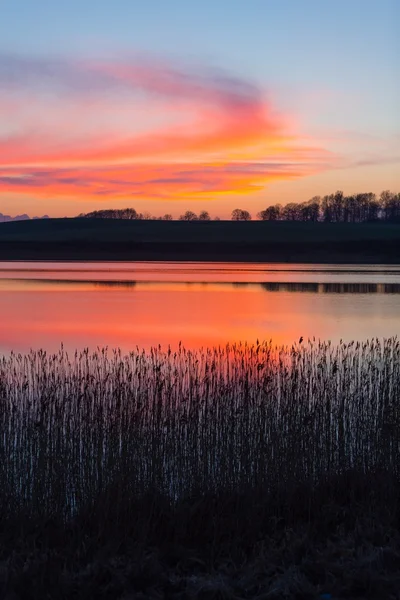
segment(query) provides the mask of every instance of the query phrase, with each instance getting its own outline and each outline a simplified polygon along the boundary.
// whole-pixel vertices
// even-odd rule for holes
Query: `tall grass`
[[[349,472],[361,474],[388,473],[397,482],[400,470],[400,342],[393,339],[334,345],[313,341],[288,347],[278,347],[269,342],[252,345],[242,344],[192,351],[180,347],[177,352],[155,348],[148,353],[137,349],[129,354],[101,349],[93,353],[85,350],[72,356],[62,349],[54,356],[41,351],[3,356],[0,363],[0,508],[3,514],[23,514],[35,518],[55,517],[65,521],[94,505],[106,493],[116,519],[121,518],[126,501],[154,494],[167,498],[173,504],[191,496],[244,493],[255,488],[272,497],[279,490],[291,490],[302,484],[312,489]]]

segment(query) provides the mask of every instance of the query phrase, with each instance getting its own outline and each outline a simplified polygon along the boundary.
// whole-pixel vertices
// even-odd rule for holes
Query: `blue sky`
[[[341,0],[334,2],[287,0],[210,1],[192,2],[179,0],[138,2],[134,0],[49,2],[26,0],[1,0],[0,56],[36,57],[50,59],[61,57],[77,61],[94,59],[117,60],[143,57],[191,67],[219,68],[231,76],[246,80],[261,89],[276,108],[300,123],[305,136],[316,137],[327,149],[364,162],[369,158],[383,161],[367,173],[354,166],[352,179],[347,170],[339,179],[350,188],[367,177],[370,189],[381,186],[387,177],[388,186],[398,184],[399,163],[391,163],[390,158],[400,157],[399,141],[400,127],[400,44],[399,40],[400,4],[397,0]],[[307,181],[315,184],[315,194],[324,193],[338,175],[329,170],[325,173],[311,174]],[[303,180],[271,183],[270,188],[289,197],[297,188],[302,193],[311,188]],[[2,203],[19,207],[33,204],[25,195],[18,197],[0,189],[0,211]],[[217,205],[222,208],[231,201],[225,196]],[[2,125],[10,116],[0,114],[0,136]],[[146,202],[153,207],[154,203],[150,197]],[[256,198],[264,198],[259,190]]]

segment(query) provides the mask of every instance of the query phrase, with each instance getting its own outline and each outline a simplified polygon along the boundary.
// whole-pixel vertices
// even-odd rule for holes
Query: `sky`
[[[305,200],[341,189],[346,193],[400,191],[400,43],[397,28],[400,18],[399,0],[340,0],[324,3],[314,0],[256,0],[240,1],[126,0],[70,0],[64,3],[26,0],[0,0],[0,213],[69,216],[97,209],[131,207],[158,215],[203,209],[226,218],[235,207],[245,208],[253,214],[271,204]]]

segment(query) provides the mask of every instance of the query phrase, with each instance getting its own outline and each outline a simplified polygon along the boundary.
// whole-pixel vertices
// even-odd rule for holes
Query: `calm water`
[[[62,342],[68,350],[99,346],[120,347],[127,351],[136,346],[148,348],[156,344],[176,346],[181,341],[188,348],[238,341],[252,341],[271,338],[278,343],[291,343],[301,336],[337,340],[365,339],[369,337],[387,337],[400,334],[400,266],[367,266],[264,264],[138,263],[0,263],[0,352],[16,351],[21,352],[40,347],[56,352]]]

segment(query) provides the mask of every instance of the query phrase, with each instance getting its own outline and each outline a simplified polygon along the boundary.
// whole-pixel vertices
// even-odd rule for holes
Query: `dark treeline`
[[[282,221],[354,223],[380,221],[400,222],[400,193],[393,193],[387,190],[378,195],[371,193],[360,193],[347,196],[341,191],[325,196],[315,196],[309,201],[298,203],[292,202],[285,205],[277,204],[268,207],[258,213],[257,218],[264,221]],[[98,210],[85,214],[80,214],[78,217],[137,220],[161,220],[170,221],[174,219],[170,213],[157,217],[147,213],[139,213],[133,207],[123,209],[112,209]],[[203,210],[198,214],[189,210],[178,217],[182,221],[201,221],[220,220],[218,216],[212,219],[208,211]],[[236,208],[231,212],[231,220],[240,221],[248,221],[253,218],[247,210]]]
[[[301,203],[289,203],[284,206],[278,204],[268,207],[256,215],[260,220],[277,221],[325,222],[354,223],[377,221],[400,221],[400,194],[396,194],[389,191],[383,191],[378,198],[374,193],[362,193],[346,196],[341,190],[323,197],[317,196],[308,201]]]
[[[108,209],[92,211],[93,212],[78,215],[79,218],[103,218],[114,219],[137,220],[153,220],[172,221],[173,219],[173,215],[167,213],[162,216],[154,216],[147,212],[143,213],[139,213],[133,208],[127,208],[123,209]],[[179,221],[210,221],[211,217],[207,210],[201,211],[198,215],[192,211],[188,210],[179,217]],[[219,217],[215,217],[214,220],[220,220]]]
[[[137,220],[164,220],[169,221],[173,220],[172,215],[166,214],[160,217],[155,217],[148,213],[139,213],[133,208],[126,208],[122,209],[108,209],[98,210],[87,213],[82,213],[78,215],[78,218],[93,218],[114,219]]]

